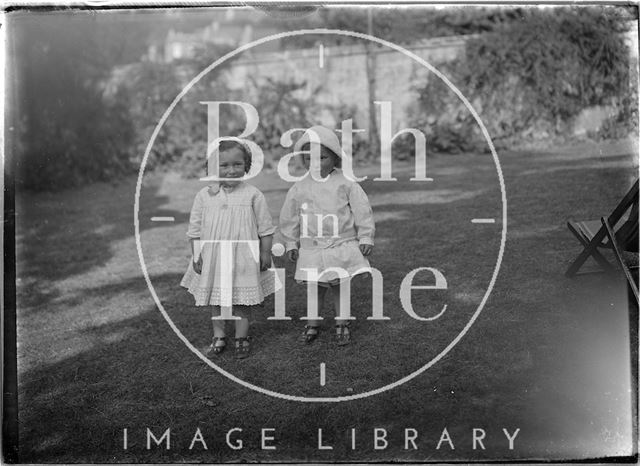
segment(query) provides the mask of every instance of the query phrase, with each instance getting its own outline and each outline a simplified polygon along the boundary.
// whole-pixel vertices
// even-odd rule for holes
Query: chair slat
[[[569,277],[574,276],[589,257],[593,257],[604,270],[613,270],[612,264],[600,253],[599,248],[611,248],[611,242],[608,237],[606,227],[603,223],[596,220],[574,222],[570,220],[567,224],[569,229],[583,245],[583,250],[572,263],[564,274]],[[607,218],[607,223],[612,229],[614,236],[620,231],[620,236],[616,239],[624,245],[638,245],[634,236],[637,236],[639,179],[633,185]]]

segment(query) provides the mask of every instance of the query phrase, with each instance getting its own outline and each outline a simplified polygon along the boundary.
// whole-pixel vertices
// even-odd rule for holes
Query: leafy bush
[[[10,84],[10,97],[14,106],[8,117],[8,126],[16,128],[18,134],[11,142],[11,155],[16,161],[16,187],[37,190],[54,190],[78,185],[88,181],[108,180],[130,169],[124,149],[130,141],[131,133],[123,117],[127,110],[117,103],[109,104],[103,101],[100,83],[108,71],[102,65],[102,60],[109,61],[103,51],[98,49],[87,25],[72,29],[56,28],[57,23],[46,21],[39,22],[30,17],[20,20],[18,28],[12,20],[13,61],[11,65],[16,72]],[[79,36],[87,37],[84,42],[77,41]]]
[[[9,156],[15,163],[15,187],[36,190],[58,190],[96,181],[110,180],[135,170],[129,159],[129,152],[135,133],[128,119],[129,102],[105,99],[105,86],[114,67],[137,60],[146,50],[146,39],[156,23],[136,19],[135,28],[131,24],[132,16],[125,12],[95,12],[70,9],[58,9],[31,11],[17,9],[7,15],[8,26],[11,32],[8,36],[8,68],[12,70],[8,84],[7,126],[12,129],[11,137],[7,138]]]
[[[280,142],[281,136],[287,131],[294,128],[307,128],[319,122],[323,110],[339,115],[350,114],[345,105],[332,108],[319,104],[317,97],[320,89],[306,90],[307,83],[303,81],[279,81],[269,78],[258,80],[250,77],[246,86],[242,90],[228,91],[237,100],[249,103],[255,107],[260,117],[259,126],[248,138],[259,146],[264,154],[264,169],[274,168],[281,157],[292,151],[292,147],[284,148]],[[198,140],[194,142],[180,158],[176,158],[173,165],[187,177],[203,176],[206,166],[204,156],[206,152],[206,133]],[[223,122],[227,125],[220,130],[223,135],[237,135],[244,129],[245,117],[239,112],[229,111]],[[206,120],[194,116],[188,120],[199,126],[201,132],[206,126]],[[293,138],[299,137],[302,133],[294,133]],[[356,150],[361,150],[361,146],[354,144]],[[198,109],[200,116],[204,115],[202,109]],[[218,100],[229,100],[228,96]]]
[[[619,139],[627,137],[630,135],[637,136],[639,127],[638,94],[638,72],[637,67],[634,67],[630,81],[630,90],[628,94],[623,96],[617,106],[618,110],[617,114],[605,120],[602,125],[595,133],[591,135],[594,139],[600,140],[607,139]]]
[[[549,139],[566,134],[574,117],[585,107],[596,105],[621,106],[631,91],[629,85],[629,52],[621,33],[625,30],[625,18],[620,9],[596,7],[592,8],[561,8],[524,10],[519,20],[502,23],[495,30],[467,43],[464,57],[442,67],[442,71],[457,85],[477,110],[497,146],[509,146],[533,139]],[[436,77],[432,77],[427,84],[418,90],[420,98],[414,121],[427,127],[431,134],[431,145],[437,150],[449,152],[486,148],[477,125],[462,102]],[[427,116],[437,110],[439,117]]]
[[[132,142],[126,150],[128,158],[132,165],[139,166],[153,132],[166,110],[190,79],[228,50],[213,46],[203,49],[194,59],[175,61],[168,63],[157,63],[144,61],[123,67],[111,76],[108,89],[107,101],[120,104],[133,134]],[[151,170],[161,167],[181,166],[187,171],[200,171],[205,164],[207,129],[207,107],[200,102],[215,100],[233,100],[233,92],[227,87],[224,71],[229,65],[229,61],[225,64],[206,75],[198,82],[181,98],[160,129],[151,148],[145,168]],[[233,124],[227,119],[223,119],[220,123],[222,130],[228,130]]]
[[[304,81],[297,82],[293,80],[284,82],[275,80],[270,78],[260,81],[250,78],[247,93],[244,97],[255,106],[261,118],[259,126],[255,133],[251,135],[251,139],[262,148],[265,153],[265,165],[268,169],[283,155],[291,152],[292,148],[283,148],[280,144],[280,135],[293,128],[306,128],[313,117],[314,112],[318,111],[318,105],[316,99],[319,89],[312,90],[307,94],[304,90],[308,84]],[[294,138],[300,136],[299,132],[293,135]]]
[[[171,168],[178,170],[187,177],[201,177],[206,173],[207,111],[202,101],[224,101],[235,100],[249,103],[255,107],[260,117],[258,128],[248,138],[262,148],[265,155],[265,168],[273,167],[279,158],[293,149],[280,146],[280,138],[284,132],[293,128],[306,128],[318,122],[322,109],[317,98],[319,88],[307,93],[305,81],[279,81],[268,78],[259,80],[249,77],[245,87],[239,89],[229,86],[230,77],[222,67],[210,76],[206,76],[189,90],[165,121],[155,140],[147,161],[146,169]],[[120,103],[129,102],[128,116],[136,136],[129,152],[129,158],[135,166],[140,163],[151,135],[161,116],[185,83],[181,81],[180,76],[193,76],[207,66],[203,62],[182,62],[178,67],[173,63],[169,64],[143,63],[132,66],[113,84],[116,89],[111,99]],[[242,112],[230,106],[221,106],[220,135],[237,135],[243,130],[246,122]],[[340,105],[335,111],[339,114],[349,113]]]

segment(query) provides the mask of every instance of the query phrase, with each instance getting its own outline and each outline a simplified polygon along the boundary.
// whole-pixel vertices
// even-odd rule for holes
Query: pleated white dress
[[[264,195],[254,186],[242,182],[232,189],[221,187],[205,187],[196,195],[191,212],[187,237],[201,240],[202,274],[196,273],[191,262],[180,284],[194,296],[196,306],[225,305],[229,303],[229,297],[232,305],[254,305],[262,303],[265,297],[276,291],[276,280],[274,271],[260,271],[258,242],[260,237],[274,234],[275,228]],[[231,267],[221,261],[222,244],[211,241],[242,241],[231,243],[232,257]],[[249,242],[253,241],[253,250]]]

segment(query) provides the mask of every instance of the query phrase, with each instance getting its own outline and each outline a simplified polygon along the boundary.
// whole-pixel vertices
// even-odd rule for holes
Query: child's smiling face
[[[237,180],[229,180],[221,181],[221,185],[230,187],[235,186],[240,183],[240,179],[245,175],[246,171],[245,157],[243,152],[238,148],[232,148],[219,153],[219,175],[223,178],[237,178]]]
[[[337,164],[337,155],[335,154],[329,149],[324,146],[320,146],[320,176],[323,178],[330,174]],[[303,163],[306,169],[310,170],[311,162],[311,154],[306,152],[303,156]],[[302,149],[310,152],[310,146],[307,144],[305,144]]]

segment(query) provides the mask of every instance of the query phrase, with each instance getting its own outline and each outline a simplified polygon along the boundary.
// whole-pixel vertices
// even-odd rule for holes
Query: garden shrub
[[[212,47],[207,50],[207,55],[214,55],[206,58],[198,54],[195,59],[175,61],[168,63],[157,63],[146,61],[134,64],[122,70],[117,78],[113,77],[108,88],[112,90],[106,97],[107,101],[120,103],[133,134],[133,140],[126,151],[130,163],[136,167],[140,164],[152,134],[160,119],[171,103],[187,83],[186,77],[194,76],[214,60],[215,56],[224,54],[226,50]],[[205,164],[207,129],[207,108],[200,101],[215,100],[233,100],[234,93],[228,87],[224,72],[228,63],[207,75],[192,87],[182,98],[174,108],[160,129],[148,156],[145,170],[175,167],[188,173],[200,171]],[[229,131],[233,124],[228,118],[221,118],[221,131]]]
[[[621,9],[596,7],[587,8],[524,9],[520,19],[500,24],[492,31],[466,43],[465,55],[439,68],[470,99],[497,147],[518,145],[526,141],[563,137],[569,132],[573,119],[586,107],[597,105],[610,105],[620,109],[620,120],[624,119],[625,105],[632,91],[629,85],[629,52],[623,36],[626,19]],[[419,98],[413,121],[426,128],[430,136],[430,147],[441,152],[462,152],[487,149],[478,126],[460,99],[437,77],[431,76],[426,84],[418,88]]]
[[[257,79],[249,78],[247,86],[240,91],[235,91],[237,100],[250,103],[255,107],[260,117],[259,125],[249,138],[264,151],[264,169],[274,169],[282,156],[293,151],[293,147],[283,147],[280,142],[281,136],[287,131],[293,128],[306,128],[319,123],[323,109],[341,117],[352,114],[352,110],[345,105],[329,106],[320,104],[318,98],[320,88],[306,92],[306,81],[279,81],[271,78]],[[206,167],[204,156],[206,152],[206,133],[203,133],[197,141],[189,147],[180,159],[176,159],[175,167],[187,177],[201,177]],[[221,134],[238,134],[244,129],[245,117],[240,111],[234,112],[230,111],[226,120],[227,127],[221,130]],[[354,155],[362,154],[364,150],[362,141],[354,139]],[[198,122],[201,130],[206,128],[206,120]],[[301,131],[292,135],[294,140],[301,136]],[[205,115],[200,108],[201,116]]]
[[[249,78],[245,87],[239,89],[229,86],[229,77],[223,67],[208,75],[190,89],[167,118],[157,136],[147,159],[146,169],[175,169],[187,177],[200,177],[206,174],[207,108],[201,101],[228,101],[233,100],[251,103],[256,109],[260,117],[258,128],[249,138],[262,148],[265,156],[264,169],[273,168],[281,156],[293,149],[281,147],[280,140],[283,133],[292,128],[305,128],[318,123],[323,109],[339,115],[348,115],[351,110],[343,105],[330,108],[318,103],[319,88],[307,93],[305,81],[278,81],[270,78],[260,79]],[[184,61],[178,65],[144,62],[130,67],[114,85],[115,91],[109,100],[123,104],[124,112],[131,124],[135,138],[128,151],[129,160],[135,166],[139,165],[153,131],[165,110],[185,84],[180,76],[194,76],[208,64],[191,61]],[[220,135],[240,134],[246,123],[246,118],[241,110],[230,106],[220,106]],[[361,145],[356,145],[356,150],[362,150]]]
[[[134,32],[114,23],[107,29],[92,22],[76,23],[71,19],[57,22],[26,21],[10,39],[20,60],[15,75],[25,79],[11,83],[9,125],[13,132],[7,137],[8,153],[16,162],[16,186],[37,190],[61,189],[94,181],[111,180],[136,171],[157,122],[188,79],[229,50],[208,43],[195,58],[166,64],[140,61],[122,67],[138,57],[145,46],[146,28]],[[375,28],[387,39],[409,41],[434,33],[484,33],[467,43],[465,55],[439,67],[472,102],[497,147],[511,146],[530,140],[548,140],[567,134],[576,115],[587,106],[604,105],[618,110],[593,137],[620,137],[637,128],[637,78],[629,79],[629,54],[622,35],[631,10],[620,7],[582,7],[445,11],[417,18],[404,28],[398,27],[412,15],[394,11],[374,17]],[[319,122],[322,109],[344,118],[358,113],[343,105],[322,107],[319,88],[306,93],[304,82],[267,80],[249,81],[242,90],[228,85],[224,67],[217,69],[191,89],[164,124],[148,157],[147,168],[176,168],[188,176],[199,176],[205,168],[207,115],[201,100],[241,100],[254,103],[262,118],[259,127],[251,138],[265,150],[265,167],[271,166],[290,149],[279,146],[280,134],[293,127],[305,128]],[[430,152],[468,152],[488,149],[478,126],[461,100],[438,78],[433,76],[417,85],[418,98],[408,123],[425,131]],[[367,27],[362,12],[352,11],[353,17],[342,13],[324,18],[334,25],[345,21],[355,30]],[[353,136],[355,161],[375,158],[362,134]],[[221,120],[223,134],[236,134],[245,119],[232,114]],[[406,137],[394,141],[394,153],[411,152],[413,139]],[[140,40],[131,40],[135,32]]]
[[[598,130],[593,134],[589,135],[596,140],[621,139],[630,135],[638,135],[638,97],[636,88],[632,95],[624,98],[619,106],[618,113],[606,119]]]

